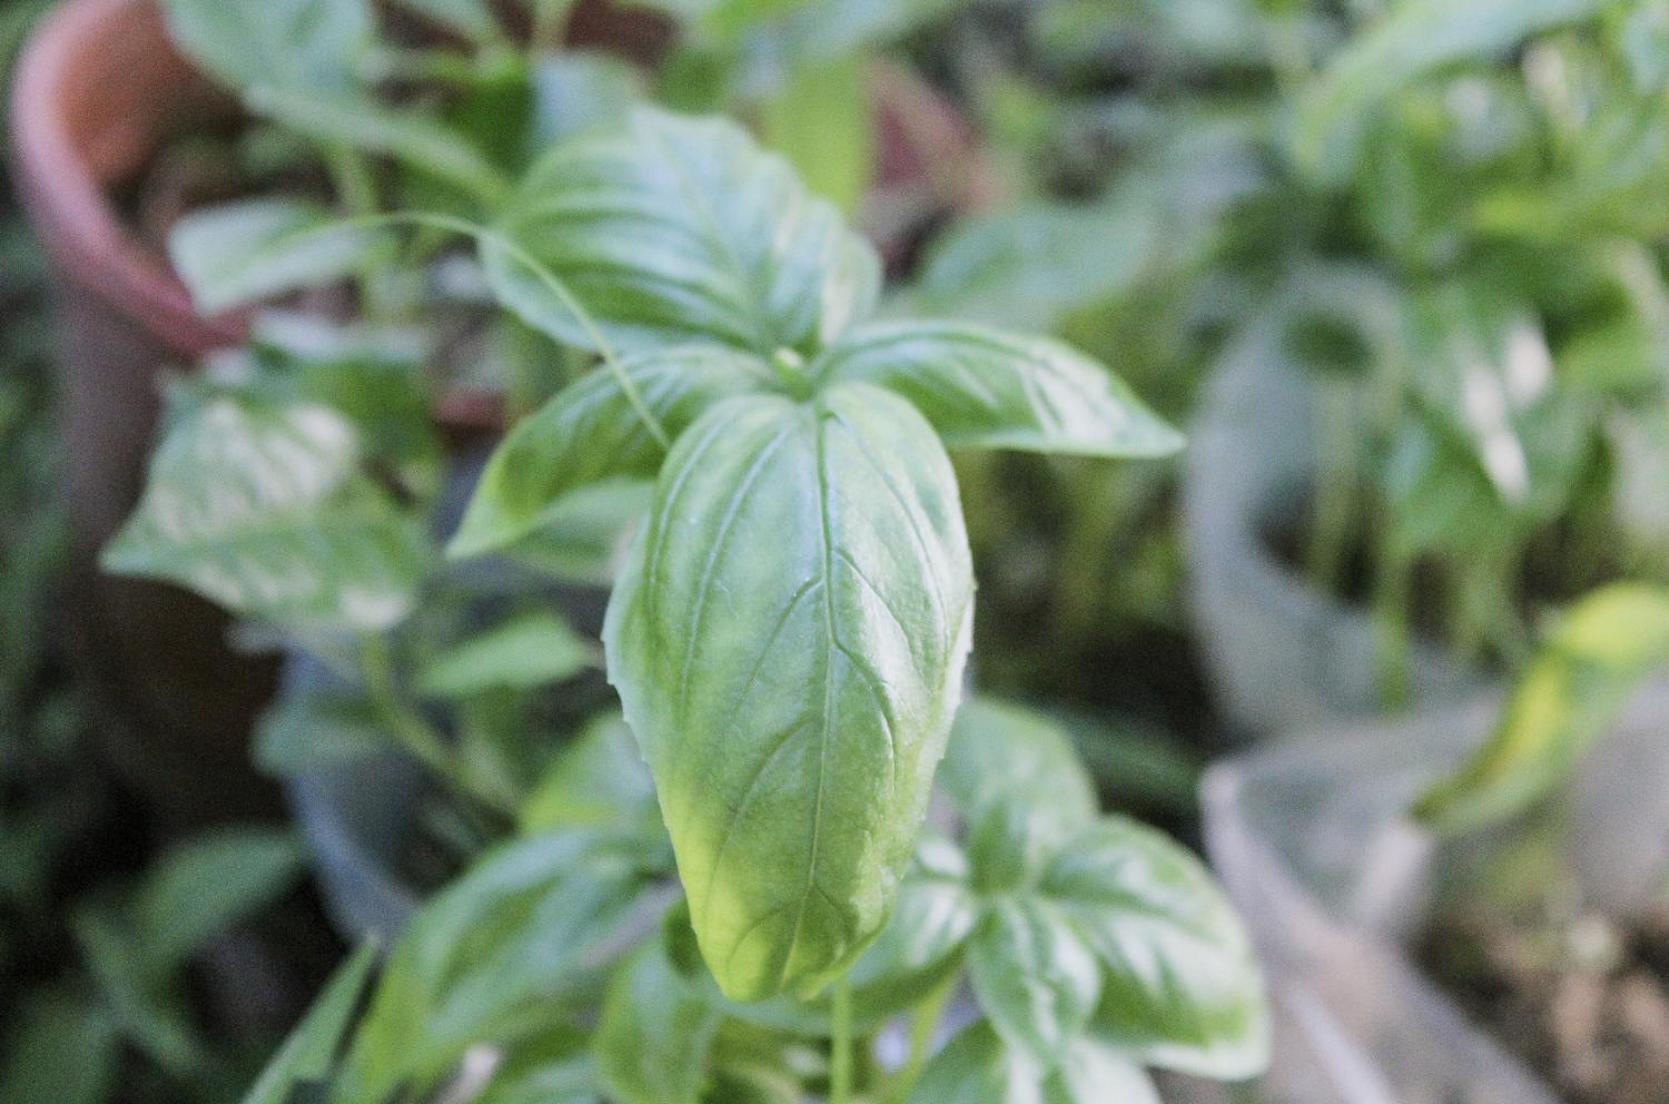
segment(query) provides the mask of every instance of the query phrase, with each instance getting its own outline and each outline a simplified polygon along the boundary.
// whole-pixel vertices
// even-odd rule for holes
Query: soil
[[[1669,1100],[1669,905],[1624,922],[1589,912],[1559,924],[1524,925],[1465,911],[1444,915],[1426,929],[1414,951],[1430,975],[1499,1042],[1535,1070],[1570,1104],[1663,1104]]]

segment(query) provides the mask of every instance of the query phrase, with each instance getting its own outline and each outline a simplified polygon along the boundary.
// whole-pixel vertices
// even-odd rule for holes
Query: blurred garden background
[[[364,930],[381,935],[382,899],[343,904],[328,814],[385,781],[422,823],[387,876],[409,905],[465,868],[505,827],[480,797],[577,802],[575,791],[540,787],[526,731],[559,744],[608,697],[593,644],[539,626],[478,661],[504,664],[522,646],[569,651],[519,684],[478,691],[470,667],[396,677],[466,715],[460,802],[357,768],[398,726],[295,658],[334,668],[336,639],[232,602],[235,623],[159,584],[113,584],[95,560],[138,499],[151,446],[191,405],[154,410],[163,382],[236,345],[262,370],[353,362],[360,392],[327,392],[389,447],[379,482],[444,502],[445,465],[579,377],[583,358],[519,320],[480,334],[466,322],[487,298],[481,273],[420,234],[421,279],[363,280],[356,305],[380,296],[469,366],[434,427],[377,422],[387,408],[429,409],[375,371],[403,355],[313,323],[353,312],[309,280],[363,276],[330,258],[279,256],[270,227],[191,220],[218,205],[274,195],[364,217],[398,207],[468,217],[478,156],[507,173],[527,168],[531,140],[554,141],[633,99],[739,118],[881,247],[887,310],[1051,333],[1106,365],[1191,440],[1180,458],[1142,463],[1011,453],[955,454],[979,588],[972,681],[982,690],[1037,707],[1072,737],[1104,804],[1223,858],[1199,792],[1211,764],[1300,734],[1437,716],[1432,740],[1369,729],[1366,743],[1427,748],[1450,765],[1492,728],[1512,751],[1426,811],[1481,825],[1542,799],[1669,648],[1669,268],[1669,0],[692,0],[504,6],[509,37],[549,47],[532,78],[493,31],[456,59],[433,44],[475,43],[477,4],[389,0],[387,37],[355,64],[386,110],[348,119],[236,86],[260,55],[215,63],[213,17],[187,50],[214,79],[161,72],[151,92],[192,119],[94,90],[9,102],[0,215],[0,1104],[212,1104],[239,1100]],[[1574,1104],[1669,1102],[1669,923],[1599,908],[1543,865],[1548,834],[1528,833],[1476,892],[1514,917],[1509,937],[1464,909],[1443,921],[1474,933],[1478,953],[1418,952],[1541,1080]],[[20,151],[33,118],[95,118],[77,133],[144,272],[167,272],[171,299],[145,300],[123,257],[87,256],[53,169],[51,135]],[[606,505],[541,554],[579,594],[572,621],[594,634],[620,508]],[[425,581],[423,615],[386,634],[399,658],[426,657],[465,616],[467,583]],[[1383,1097],[1293,1088],[1278,1077],[1231,1091],[1271,1102],[1530,1101],[1513,1095],[1423,1096],[1396,1079]],[[0,71],[9,90],[32,33],[61,14],[51,0],[0,0]],[[1331,807],[1301,760],[1292,835],[1325,838]],[[186,336],[171,312],[194,318],[176,270],[194,294],[226,292]],[[426,112],[474,143],[470,157],[410,121]],[[156,5],[66,0],[65,8],[138,10],[159,35]],[[285,305],[275,322],[234,313],[261,299]],[[115,46],[99,64],[146,68]],[[1444,710],[1489,700],[1462,724]]]

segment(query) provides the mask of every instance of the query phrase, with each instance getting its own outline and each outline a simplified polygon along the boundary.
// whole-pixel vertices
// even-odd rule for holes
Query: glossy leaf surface
[[[1060,908],[1102,963],[1102,1000],[1092,1025],[1093,1035],[1139,1062],[1203,1076],[1231,1079],[1249,1077],[1261,1071],[1268,1059],[1269,1031],[1260,974],[1247,936],[1225,898],[1197,858],[1161,834],[1130,821],[1112,817],[1092,827],[1065,844],[1038,885],[1038,892]]]
[[[971,619],[972,577],[954,477],[931,428],[904,401],[865,385],[845,385],[804,404],[761,394],[713,406],[679,441],[663,470],[653,511],[613,596],[605,635],[610,673],[655,779],[704,956],[728,997],[746,1000],[817,987],[851,962],[880,930],[911,852],[959,693]]]
[[[670,439],[675,439],[702,411],[719,399],[763,387],[768,369],[753,356],[715,348],[683,347],[626,358],[613,370],[601,367],[556,395],[543,408],[519,422],[493,454],[449,551],[455,557],[503,549],[545,525],[573,492],[605,481],[652,481],[667,455],[620,382],[622,374]]]
[[[812,198],[780,157],[764,153],[742,129],[725,120],[685,117],[646,107],[634,110],[625,124],[578,138],[554,150],[521,184],[496,228],[557,278],[598,325],[595,333],[518,259],[489,241],[482,251],[499,299],[530,324],[567,343],[595,348],[599,333],[618,350],[713,341],[769,355],[784,347],[810,353],[871,312],[879,285],[879,264],[872,249],[845,227],[832,204]]]
[[[1167,456],[1181,448],[1183,440],[1105,368],[1067,345],[1051,339],[1016,335],[969,323],[887,322],[858,328],[819,362],[817,369],[832,381],[863,381],[885,387],[912,401],[951,448],[988,448],[1115,458]]]

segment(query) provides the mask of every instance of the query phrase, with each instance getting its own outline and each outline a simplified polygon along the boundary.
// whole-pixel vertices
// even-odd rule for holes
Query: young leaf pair
[[[656,479],[654,502],[613,591],[605,637],[609,671],[655,778],[703,953],[727,996],[751,1001],[786,989],[811,993],[845,969],[881,929],[912,848],[960,693],[972,615],[973,578],[948,445],[1113,457],[1168,455],[1181,441],[1102,368],[1059,343],[960,324],[874,321],[880,267],[870,247],[735,125],[643,109],[618,131],[582,137],[555,152],[510,201],[483,253],[499,297],[534,327],[605,356],[608,365],[517,425],[492,460],[451,549],[459,555],[496,551],[535,530],[573,491],[601,481]]]

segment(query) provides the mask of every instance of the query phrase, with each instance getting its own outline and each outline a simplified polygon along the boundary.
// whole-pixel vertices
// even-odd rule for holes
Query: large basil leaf
[[[679,440],[662,471],[652,514],[613,593],[605,633],[609,671],[655,779],[704,956],[727,997],[760,1000],[783,989],[812,991],[850,963],[882,927],[914,842],[960,690],[973,604],[971,566],[953,472],[932,428],[906,402],[871,386],[832,387],[807,404],[763,395],[734,398],[714,406]]]
[[[360,451],[353,428],[335,411],[318,405],[272,401],[206,386],[180,385],[174,392],[166,436],[153,457],[146,489],[135,514],[102,554],[105,570],[177,582],[234,611],[288,624],[371,631],[387,630],[407,614],[430,559],[430,545],[421,525],[396,507],[360,469]]]
[[[429,1088],[473,1045],[514,1041],[530,1027],[548,1026],[552,1013],[613,956],[622,953],[634,919],[650,904],[636,840],[603,832],[567,832],[526,839],[498,849],[423,908],[396,945],[331,1099],[344,1103],[388,1099],[397,1087]]]
[[[367,0],[165,0],[164,6],[171,36],[183,51],[227,86],[238,90],[258,84],[340,90],[355,83],[355,64],[371,37],[373,24]]]
[[[1021,897],[995,900],[987,907],[969,948],[969,968],[974,991],[990,1022],[1009,1046],[1024,1053],[1043,1070],[1052,1070],[1062,1061],[1069,1046],[1079,1038],[1094,1011],[1100,991],[1100,970],[1095,957],[1066,916],[1047,900]]]
[[[697,1104],[706,1076],[707,1056],[721,1017],[701,986],[682,976],[660,941],[644,949],[614,978],[604,1003],[594,1047],[599,1072],[611,1099],[621,1104]]]
[[[1101,1002],[1092,1026],[1095,1037],[1123,1051],[1131,1060],[1209,1077],[1237,1079],[1256,1075],[1268,1062],[1269,1030],[1260,974],[1244,929],[1203,866],[1193,855],[1158,832],[1116,817],[1095,825],[1064,845],[1037,889],[1064,913],[1103,966]]]
[[[913,402],[950,447],[988,448],[1107,457],[1153,457],[1170,455],[1182,447],[1182,437],[1160,419],[1104,367],[1066,345],[1051,339],[1016,335],[969,323],[903,321],[872,324],[855,331],[822,358],[817,368],[828,381],[861,380],[891,389]]]
[[[641,106],[620,126],[592,133],[560,146],[530,172],[496,224],[501,235],[558,279],[596,324],[595,332],[520,259],[491,238],[483,244],[484,260],[498,297],[527,322],[566,343],[595,348],[599,334],[620,349],[715,341],[769,355],[784,347],[810,354],[871,312],[878,290],[880,266],[872,248],[845,228],[834,206],[810,196],[781,157],[763,152],[737,125],[720,119],[695,119]]]
[[[1597,591],[1569,610],[1517,681],[1505,713],[1492,736],[1455,775],[1429,790],[1415,807],[1416,816],[1447,831],[1464,831],[1486,826],[1518,814],[1563,782],[1613,721],[1643,678],[1669,661],[1669,591],[1640,585],[1620,584]]]
[[[207,314],[249,304],[303,288],[322,286],[356,272],[380,237],[375,232],[350,228],[327,229],[332,217],[324,207],[301,200],[273,197],[246,200],[189,213],[173,226],[168,248],[173,267],[188,288],[197,311]]]
[[[538,411],[517,424],[490,460],[448,553],[454,556],[470,556],[506,548],[543,527],[571,492],[609,480],[650,480],[658,473],[667,453],[622,385],[622,377],[630,383],[643,407],[674,440],[705,409],[718,399],[764,387],[770,370],[754,356],[716,348],[685,347],[632,356],[607,369],[599,369],[557,394]]]

